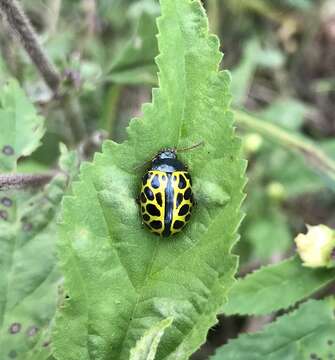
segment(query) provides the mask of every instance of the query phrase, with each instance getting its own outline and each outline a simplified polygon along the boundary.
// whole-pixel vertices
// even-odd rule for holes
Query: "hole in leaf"
[[[13,334],[19,333],[21,329],[21,324],[19,323],[14,323],[10,325],[9,331],[12,335]]]
[[[22,228],[23,231],[27,231],[27,232],[32,230],[33,225],[30,223],[23,223]]]
[[[5,207],[9,207],[12,206],[12,201],[11,199],[7,197],[3,197],[1,200],[1,202]]]
[[[34,325],[32,326],[30,326],[27,331],[27,335],[30,337],[35,336],[38,331],[38,327]]]
[[[13,147],[12,147],[9,145],[5,145],[2,150],[3,154],[9,156],[14,154],[14,150]]]
[[[6,220],[8,219],[8,215],[7,211],[3,210],[0,210],[0,219]]]

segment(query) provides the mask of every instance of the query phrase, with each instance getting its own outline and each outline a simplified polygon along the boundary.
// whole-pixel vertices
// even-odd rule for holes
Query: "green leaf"
[[[283,360],[333,359],[335,352],[334,334],[335,332],[334,309],[334,300],[327,299],[322,301],[310,301],[304,304],[297,310],[287,315],[281,317],[275,322],[265,327],[263,331],[257,333],[241,335],[238,339],[230,341],[227,345],[220,348],[215,355],[209,359],[212,360]],[[282,293],[278,291],[278,298]]]
[[[40,141],[45,131],[44,126],[44,119],[36,113],[34,106],[30,102],[16,80],[10,80],[2,88],[0,92],[0,121],[1,125],[0,140],[0,172],[12,171],[16,169],[16,163],[18,158],[29,155],[40,145]]]
[[[73,186],[73,196],[65,198],[58,247],[60,264],[65,278],[65,291],[68,296],[58,314],[53,336],[55,355],[58,360],[73,359],[129,359],[130,351],[147,330],[163,319],[173,317],[174,321],[164,334],[158,347],[156,359],[187,359],[205,341],[208,329],[216,323],[216,315],[222,306],[236,270],[236,257],[229,253],[237,238],[236,230],[241,220],[240,206],[243,196],[245,162],[241,160],[241,143],[234,135],[232,113],[228,110],[231,98],[229,91],[230,77],[228,73],[218,71],[221,56],[217,37],[208,34],[208,23],[199,1],[179,0],[161,0],[162,16],[159,21],[159,42],[160,54],[158,58],[160,89],[153,90],[153,102],[143,107],[143,117],[132,120],[128,133],[128,140],[120,145],[110,141],[105,142],[102,154],[97,155],[93,163],[82,167],[80,181]],[[203,191],[221,190],[219,203],[212,194],[194,194],[199,201],[189,225],[182,233],[172,238],[162,239],[150,233],[142,226],[136,201],[143,173],[137,168],[164,147],[185,147],[204,140],[204,146],[179,155],[188,166],[195,183],[208,182]]]
[[[279,98],[272,102],[270,106],[260,112],[256,115],[265,120],[271,122],[293,131],[299,130],[303,124],[304,118],[310,110],[310,107],[299,101],[293,98],[283,98]]]
[[[69,152],[63,146],[61,150],[60,168],[66,175],[62,173],[55,176],[51,181],[42,191],[16,190],[2,191],[0,195],[0,301],[0,354],[10,358],[20,359],[46,359],[50,353],[48,328],[56,310],[57,289],[60,279],[60,274],[56,264],[55,248],[56,238],[56,218],[60,202],[69,182],[75,174],[76,158],[73,151]]]
[[[128,42],[123,50],[115,60],[111,66],[107,79],[119,84],[157,84],[157,75],[156,77],[157,68],[154,63],[154,59],[158,52],[156,37],[157,30],[156,19],[157,13],[149,13],[144,11],[140,17],[137,29],[132,39]]]
[[[44,191],[35,195],[28,191],[9,191],[1,193],[0,246],[0,335],[0,347],[2,355],[16,354],[15,359],[24,359],[25,353],[34,346],[38,338],[38,334],[43,328],[47,327],[54,314],[56,305],[57,286],[60,276],[56,267],[55,250],[55,235],[56,231],[55,216],[58,204],[62,196],[67,180],[64,175],[59,175],[48,185]]]
[[[135,347],[131,350],[130,355],[130,360],[154,360],[157,350],[160,341],[164,333],[166,328],[172,324],[173,320],[172,318],[162,320],[162,321],[155,325],[145,333],[143,337],[137,343]]]
[[[229,301],[223,308],[223,312],[228,315],[236,314],[247,315],[261,315],[284,309],[309,296],[331,282],[335,280],[335,270],[321,269],[311,269],[302,266],[301,261],[298,257],[294,257],[277,264],[264,267],[256,271],[237,282],[233,287],[229,294]]]
[[[262,48],[258,39],[254,38],[248,41],[244,47],[244,51],[241,62],[239,64],[232,72],[232,79],[233,77],[232,88],[233,100],[235,105],[241,105],[248,95],[249,90],[253,80],[256,71],[258,67],[275,68],[282,66],[284,59],[282,53],[278,49],[272,48]]]

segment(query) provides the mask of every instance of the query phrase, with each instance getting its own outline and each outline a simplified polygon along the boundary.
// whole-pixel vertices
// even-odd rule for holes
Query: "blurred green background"
[[[65,80],[64,89],[71,95],[55,99],[23,51],[13,40],[13,36],[2,23],[0,30],[5,36],[0,36],[0,85],[10,76],[16,77],[47,121],[47,132],[42,145],[32,158],[19,163],[19,172],[40,172],[55,166],[59,155],[58,145],[60,141],[73,148],[78,148],[83,159],[91,159],[105,137],[120,142],[126,138],[126,127],[130,119],[140,114],[142,104],[151,100],[151,88],[157,85],[157,68],[153,60],[158,53],[156,38],[156,19],[160,11],[158,2],[151,0],[70,0],[24,0],[23,4],[48,54],[63,74]],[[335,0],[208,0],[203,2],[208,14],[211,31],[219,36],[224,57],[223,66],[232,72],[232,104],[234,108],[248,110],[257,120],[283,128],[290,135],[302,136],[312,141],[334,159],[335,143]],[[263,264],[276,263],[294,252],[294,235],[305,230],[305,224],[325,224],[335,228],[335,191],[313,165],[306,166],[306,159],[292,152],[290,146],[279,145],[252,126],[245,127],[237,121],[237,130],[242,138],[248,165],[247,197],[244,206],[246,215],[241,230],[241,240],[235,251],[241,256],[240,269],[241,276]],[[193,359],[201,358],[242,330],[247,331],[260,324],[250,319],[226,318],[224,327],[219,324],[209,335],[208,341]]]

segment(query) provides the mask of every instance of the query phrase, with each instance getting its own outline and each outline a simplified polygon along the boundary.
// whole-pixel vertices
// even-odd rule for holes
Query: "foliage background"
[[[107,137],[119,142],[126,138],[126,127],[130,118],[141,115],[141,104],[150,101],[152,87],[157,84],[155,57],[158,51],[155,35],[157,31],[155,18],[160,14],[159,3],[153,0],[77,1],[46,0],[42,1],[23,0],[23,4],[48,54],[66,78],[64,86],[71,94],[68,99],[55,99],[7,28],[1,23],[0,50],[0,87],[10,75],[16,77],[40,113],[46,120],[46,132],[41,146],[27,159],[20,159],[17,165],[20,173],[39,173],[56,167],[60,153],[59,142],[78,150],[79,158],[89,160],[100,147],[103,139]],[[219,36],[224,54],[224,68],[231,70],[234,109],[246,109],[263,122],[278,125],[290,133],[312,141],[334,159],[335,67],[335,7],[333,1],[294,0],[266,1],[207,0],[203,2],[208,14],[211,31]],[[317,167],[302,156],[294,154],[289,143],[278,143],[255,127],[248,126],[237,117],[237,127],[243,141],[245,154],[249,161],[247,190],[248,196],[244,205],[246,216],[242,225],[240,242],[234,251],[240,256],[240,276],[264,265],[278,263],[294,254],[293,238],[297,233],[305,231],[305,224],[325,224],[335,228],[335,222],[333,185],[325,175],[320,176]],[[228,340],[243,332],[257,331],[275,318],[267,313],[275,309],[261,308],[255,316],[241,316],[251,312],[248,308],[237,317],[222,315],[219,322],[208,334],[207,341],[193,358],[203,359]],[[67,186],[60,180],[50,191],[54,191],[53,204],[47,219],[42,219],[40,223],[53,225],[54,207],[58,207],[58,198]],[[334,275],[322,274],[322,284],[328,286],[313,297],[322,297],[334,290],[331,284]],[[295,299],[310,295],[311,289],[306,289]],[[302,275],[292,262],[291,271]],[[313,290],[320,290],[319,279]],[[30,144],[31,150],[38,144]],[[24,197],[16,201],[24,203]],[[37,208],[40,201],[35,198]],[[20,220],[24,215],[16,214]],[[325,319],[327,314],[325,302]]]

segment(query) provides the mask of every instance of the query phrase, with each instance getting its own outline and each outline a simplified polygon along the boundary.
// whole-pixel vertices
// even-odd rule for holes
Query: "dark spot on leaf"
[[[11,199],[7,197],[3,197],[1,200],[1,203],[6,207],[11,207],[12,205],[12,201]]]
[[[334,354],[330,353],[328,355],[328,359],[334,359]]]
[[[8,215],[7,211],[3,210],[0,210],[0,219],[6,220],[8,219]]]
[[[156,196],[156,200],[159,206],[162,206],[162,197],[161,193],[157,193]]]
[[[46,340],[48,341],[43,342],[42,346],[44,347],[48,347],[50,345],[51,341],[50,340]]]
[[[23,223],[22,226],[22,230],[27,232],[32,230],[33,226],[31,223]]]
[[[27,331],[27,335],[30,337],[35,336],[38,331],[38,327],[34,325],[32,326],[30,326]]]
[[[181,221],[177,220],[176,220],[173,226],[174,229],[181,229],[184,225],[185,223]]]
[[[179,213],[178,211],[179,216],[183,216],[187,214],[189,210],[189,205],[186,204],[184,205],[180,208]]]
[[[147,200],[144,194],[145,193],[141,193],[141,197],[140,195],[141,201],[142,203],[146,203]]]
[[[145,187],[144,192],[147,198],[152,201],[154,199],[154,195],[152,191],[151,191],[149,187]]]
[[[71,298],[70,297],[67,293],[65,296],[66,301],[67,300]]]
[[[150,220],[150,216],[148,214],[144,214],[143,216],[143,220],[146,222],[148,222]]]
[[[151,223],[150,221],[150,226],[154,229],[161,229],[162,227],[162,222],[160,221],[152,221]]]
[[[12,359],[16,358],[17,356],[17,352],[15,350],[11,350],[8,354],[8,357]]]
[[[158,208],[154,205],[152,204],[148,204],[146,207],[148,213],[152,216],[160,216],[160,212]]]
[[[317,355],[315,353],[311,353],[313,354],[310,354],[310,358],[313,359],[317,359]]]
[[[151,184],[154,189],[158,189],[160,186],[159,176],[156,174],[153,178],[151,182]]]
[[[191,188],[189,188],[185,191],[184,196],[185,200],[187,200],[191,198],[192,192]]]
[[[327,342],[328,345],[331,346],[334,344],[333,340],[330,340],[330,338]]]
[[[12,147],[9,145],[5,145],[2,150],[3,154],[9,156],[14,154],[14,150],[13,147]]]
[[[180,189],[184,189],[186,186],[186,181],[183,175],[180,175],[179,180],[179,182],[178,186]]]
[[[183,195],[182,193],[178,193],[177,197],[176,206],[178,208],[180,204],[183,200]]]
[[[191,214],[188,214],[185,219],[186,223],[187,222],[190,220]]]
[[[12,335],[13,334],[19,333],[21,329],[21,324],[19,323],[14,323],[10,325],[9,331]]]

